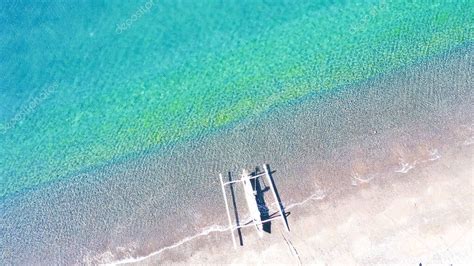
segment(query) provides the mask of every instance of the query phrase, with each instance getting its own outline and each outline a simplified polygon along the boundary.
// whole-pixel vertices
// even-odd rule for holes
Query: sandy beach
[[[233,250],[230,235],[226,232],[214,232],[207,235],[198,237],[178,247],[169,249],[136,262],[142,264],[185,264],[189,265],[204,264],[245,264],[250,265],[273,264],[328,264],[332,265],[403,264],[472,264],[473,260],[472,244],[473,232],[472,227],[473,185],[473,147],[467,143],[459,143],[433,159],[422,162],[405,173],[395,172],[384,177],[383,181],[368,182],[354,186],[351,192],[341,197],[325,196],[312,198],[300,204],[294,204],[286,209],[291,213],[288,217],[291,233],[286,233],[278,221],[274,221],[272,232],[259,239],[252,227],[243,231],[243,245]]]

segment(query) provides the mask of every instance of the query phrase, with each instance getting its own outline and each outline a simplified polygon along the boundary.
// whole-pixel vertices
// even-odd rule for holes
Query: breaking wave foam
[[[188,242],[200,237],[208,235],[215,232],[226,232],[231,228],[227,226],[217,225],[212,225],[207,227],[201,232],[192,236],[187,237],[169,246],[164,247],[160,249],[145,256],[137,257],[132,257],[119,260],[115,261],[100,263],[100,265],[118,265],[130,263],[137,263],[158,255],[167,250],[173,249],[178,247]],[[322,190],[318,189],[316,193],[299,202],[292,203],[286,206],[284,210],[289,210],[294,208],[305,204],[310,201],[317,200],[323,200],[326,196]],[[109,258],[112,256],[108,256]]]
[[[400,160],[400,164],[401,168],[397,170],[394,171],[397,173],[401,173],[405,174],[409,172],[411,169],[415,168],[416,165],[433,161],[437,160],[441,158],[441,156],[438,151],[438,149],[434,149],[429,152],[429,156],[427,159],[421,160],[415,160],[412,162],[405,162],[401,157]]]

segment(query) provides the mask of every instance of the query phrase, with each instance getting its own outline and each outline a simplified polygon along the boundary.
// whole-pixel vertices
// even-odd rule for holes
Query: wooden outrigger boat
[[[229,229],[231,233],[234,248],[237,247],[234,231],[240,228],[250,226],[254,226],[259,236],[262,237],[264,232],[262,225],[272,220],[279,219],[284,223],[285,230],[289,232],[289,229],[285,214],[281,203],[278,198],[267,164],[263,164],[264,172],[260,174],[252,175],[246,170],[244,169],[240,178],[241,179],[225,182],[224,183],[222,174],[219,175],[222,190],[229,224]],[[250,214],[251,221],[242,225],[239,224],[233,225],[228,204],[225,186],[235,183],[242,183],[244,191],[245,200]],[[259,178],[260,177],[264,177],[268,180],[269,188],[278,207],[279,216],[273,217],[263,220],[262,221],[262,216],[258,206],[256,197],[258,192],[254,188],[251,180]]]

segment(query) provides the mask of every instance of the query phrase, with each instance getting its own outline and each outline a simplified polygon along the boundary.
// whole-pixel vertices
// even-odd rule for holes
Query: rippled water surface
[[[472,98],[472,4],[468,1],[443,2],[399,1],[308,1],[271,3],[250,1],[155,1],[118,4],[93,1],[77,3],[3,3],[0,7],[0,90],[0,170],[1,260],[10,263],[63,261],[78,262],[146,254],[173,243],[221,219],[218,210],[205,212],[192,199],[197,196],[206,204],[221,204],[215,177],[218,172],[269,163],[279,172],[289,202],[299,200],[311,194],[317,186],[313,175],[328,173],[369,178],[374,171],[391,168],[419,139],[430,139],[420,152],[432,156],[437,142],[463,137],[464,132],[454,136],[444,135],[449,125],[471,125],[464,113]],[[394,145],[380,151],[374,148],[387,145]],[[347,168],[335,169],[349,161]],[[384,158],[378,165],[373,158]]]

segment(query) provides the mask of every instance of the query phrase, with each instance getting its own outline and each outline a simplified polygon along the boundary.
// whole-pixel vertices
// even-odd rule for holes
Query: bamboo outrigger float
[[[240,178],[241,179],[225,182],[221,173],[219,176],[223,195],[229,224],[229,229],[231,233],[234,248],[237,248],[237,244],[235,238],[234,231],[240,228],[251,226],[255,226],[256,230],[260,237],[263,237],[263,224],[264,224],[272,220],[281,219],[286,231],[289,232],[289,228],[283,208],[276,191],[274,185],[268,166],[269,165],[263,164],[264,172],[260,174],[252,175],[246,170],[244,169]],[[250,223],[233,225],[228,204],[225,186],[234,183],[242,183],[243,186],[245,199],[250,213],[251,219]],[[256,196],[257,196],[257,192],[254,188],[251,182],[252,178],[256,180],[260,177],[264,177],[268,180],[269,188],[278,207],[279,216],[273,217],[263,220],[262,219],[261,213],[258,207]]]

